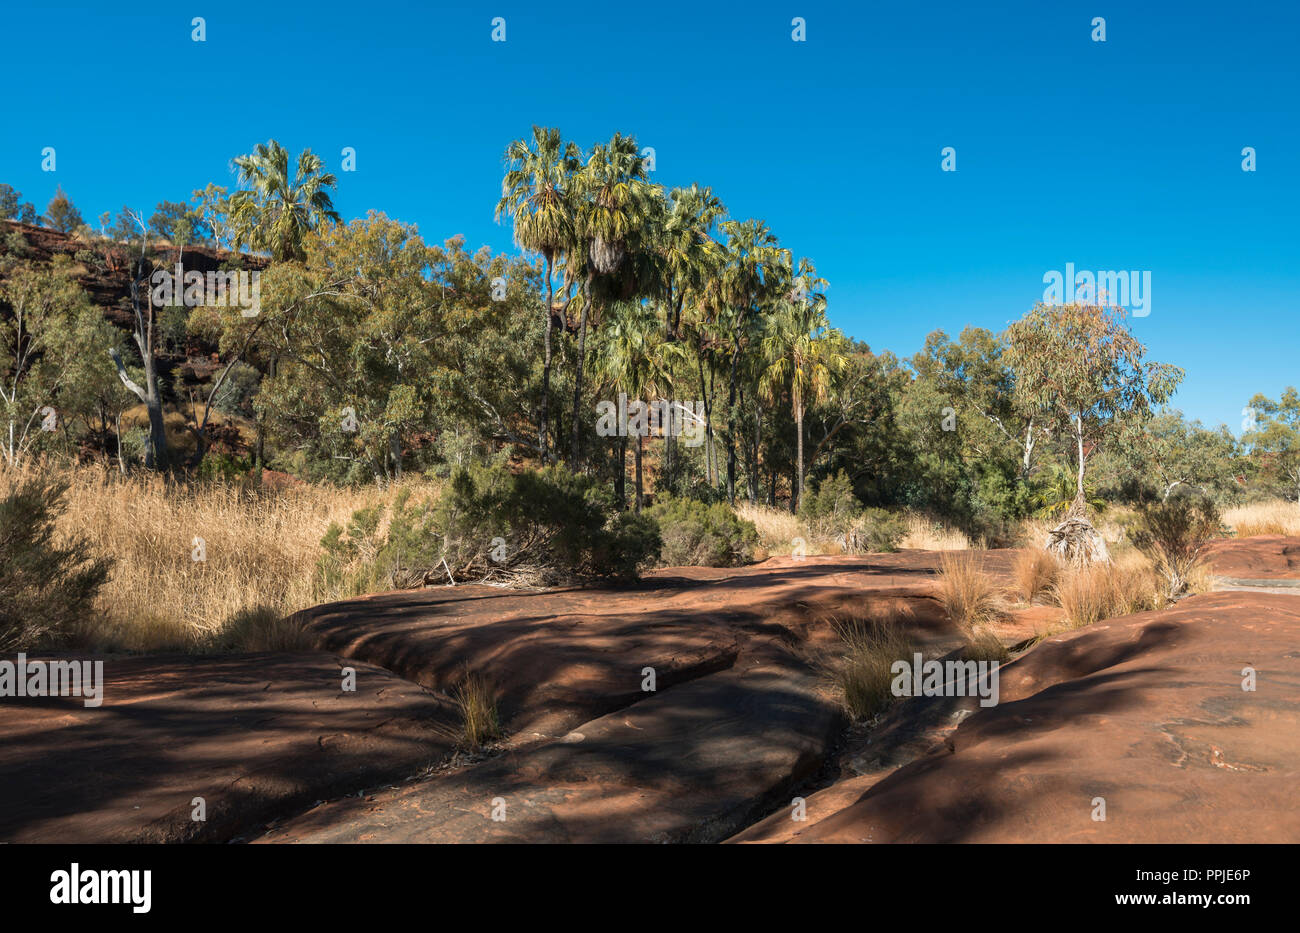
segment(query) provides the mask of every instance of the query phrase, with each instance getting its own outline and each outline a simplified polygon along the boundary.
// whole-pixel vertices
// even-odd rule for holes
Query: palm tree
[[[772,297],[776,269],[784,262],[788,264],[788,252],[777,247],[777,239],[763,221],[750,219],[742,222],[725,221],[720,226],[728,238],[726,247],[728,258],[726,267],[722,270],[717,297],[722,324],[730,334],[730,365],[728,401],[727,463],[727,494],[729,502],[735,503],[736,449],[736,414],[738,379],[745,335],[754,317],[762,313],[763,307]]]
[[[231,163],[238,171],[238,182],[247,187],[231,195],[229,220],[232,246],[236,251],[245,246],[269,252],[274,261],[303,260],[303,243],[307,233],[324,221],[341,222],[327,191],[337,187],[336,176],[324,171],[323,161],[309,149],[303,150],[298,157],[296,175],[290,181],[288,152],[275,139],[264,144],[258,143],[252,154],[238,156]]]
[[[798,274],[790,278],[790,289],[777,304],[774,312],[765,322],[762,350],[767,366],[762,378],[762,386],[770,400],[775,400],[785,385],[789,384],[792,412],[796,426],[796,479],[791,506],[793,512],[801,499],[804,479],[803,422],[807,401],[820,401],[825,398],[833,376],[847,365],[843,334],[828,326],[825,295],[820,291],[825,285],[807,260],[801,260]]]
[[[542,396],[538,427],[538,444],[543,464],[549,460],[549,392],[552,357],[553,309],[553,276],[556,261],[574,240],[574,208],[571,191],[573,175],[581,169],[581,154],[575,143],[563,143],[559,129],[534,126],[532,143],[525,139],[513,141],[504,153],[508,167],[502,183],[502,196],[496,208],[496,218],[508,213],[513,218],[515,243],[521,248],[542,254],[546,270],[544,315],[546,319],[544,344]]]
[[[665,340],[657,309],[650,301],[617,301],[610,307],[608,317],[605,321],[601,372],[612,384],[616,393],[623,392],[630,399],[650,401],[657,397],[671,399],[672,368],[675,363],[685,356],[685,350],[678,344]],[[635,439],[635,509],[640,513],[644,498],[642,460],[644,435],[638,434]],[[624,468],[623,455],[620,455],[620,478]]]
[[[566,277],[582,281],[582,293],[570,456],[571,466],[576,470],[579,454],[579,422],[584,370],[587,329],[594,297],[593,284],[595,276],[611,277],[624,270],[628,256],[640,247],[646,224],[662,189],[649,183],[635,139],[616,132],[608,143],[596,145],[582,170],[576,177],[577,191],[574,230],[574,247],[569,250],[566,260]]]
[[[670,339],[677,339],[687,296],[700,290],[706,281],[720,269],[725,257],[720,245],[713,237],[713,225],[727,213],[725,207],[709,188],[693,184],[688,188],[674,188],[670,194],[670,208],[662,231],[661,246],[664,295],[667,306],[666,330]]]

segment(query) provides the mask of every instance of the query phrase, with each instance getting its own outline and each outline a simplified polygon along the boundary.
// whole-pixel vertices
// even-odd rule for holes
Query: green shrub
[[[880,508],[869,508],[863,510],[850,525],[841,538],[841,545],[846,553],[886,552],[895,552],[908,531],[908,525],[903,516]]]
[[[758,542],[758,533],[753,523],[739,518],[731,508],[724,503],[705,504],[694,499],[670,499],[659,502],[646,512],[657,524],[662,545],[659,551],[659,563],[664,566],[701,566],[724,567],[737,566],[750,562]]]
[[[378,508],[357,511],[345,529],[333,523],[322,540],[324,551],[319,568],[322,583],[339,591],[362,592],[387,585],[405,587],[437,582],[491,581],[548,584],[587,578],[635,579],[638,567],[660,550],[658,527],[650,518],[615,514],[608,494],[591,479],[557,467],[514,474],[504,467],[475,467],[457,470],[437,503],[412,503],[407,492],[396,497],[385,534],[378,532],[385,514]]]
[[[805,490],[797,515],[815,538],[842,537],[864,510],[853,492],[852,482],[841,469],[837,474],[824,478],[815,490]]]
[[[76,535],[59,541],[54,527],[68,486],[65,482],[33,479],[10,491],[0,502],[0,652],[55,646],[73,641],[92,610],[93,602],[101,586],[107,581],[112,561],[91,556],[89,542]]]

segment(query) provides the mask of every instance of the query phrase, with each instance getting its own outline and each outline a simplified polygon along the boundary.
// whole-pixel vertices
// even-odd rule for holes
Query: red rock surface
[[[819,692],[816,674],[773,639],[761,637],[748,645],[734,668],[674,686],[623,709],[580,725],[565,737],[520,748],[462,770],[361,799],[336,800],[277,826],[259,842],[354,843],[548,842],[645,843],[719,841],[753,820],[817,767],[839,724],[837,707]]]
[[[863,611],[868,604],[907,606],[914,634],[920,641],[956,644],[959,638],[934,599],[935,552],[911,551],[858,557],[775,558],[754,566],[734,569],[680,568],[656,572],[635,588],[558,589],[540,593],[479,586],[446,587],[384,594],[317,607],[299,615],[322,649],[373,663],[432,689],[448,690],[469,670],[487,676],[500,689],[500,711],[508,730],[528,738],[555,736],[639,699],[642,668],[655,667],[661,688],[732,666],[746,640],[758,633],[780,631],[797,640],[820,644],[834,639],[829,626],[813,624],[827,615]],[[989,572],[1006,575],[1015,552],[989,552]]]
[[[1230,538],[1212,541],[1207,549],[1207,561],[1214,575],[1236,581],[1273,581],[1300,580],[1300,538],[1277,535],[1262,535],[1245,538]]]
[[[1296,791],[1300,768],[1300,600],[1288,595],[1229,592],[1193,597],[1168,610],[1138,614],[1050,638],[1002,670],[1000,705],[982,710],[971,701],[946,701],[969,711],[937,748],[895,771],[885,767],[838,783],[807,798],[807,822],[795,822],[784,809],[736,836],[734,841],[864,842],[1300,842],[1300,812]],[[1259,671],[1256,691],[1242,691],[1242,669],[1249,665]],[[1106,798],[1106,821],[1092,820],[1096,797]],[[897,707],[896,720],[904,721],[909,699]],[[881,737],[882,750],[898,748]]]
[[[153,842],[225,840],[280,813],[310,806],[315,800],[404,777],[448,755],[454,714],[449,703],[380,669],[319,654],[206,657],[174,656],[102,658],[105,683],[102,706],[87,709],[80,698],[2,698],[0,725],[0,842]],[[191,800],[198,795],[206,799],[207,822],[193,822]],[[341,667],[356,668],[356,692],[342,691]]]

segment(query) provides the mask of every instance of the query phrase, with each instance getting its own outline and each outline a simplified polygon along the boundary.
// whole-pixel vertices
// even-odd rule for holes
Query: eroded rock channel
[[[861,611],[866,602],[905,607],[913,637],[934,655],[960,643],[934,599],[935,552],[911,552],[855,558],[776,559],[740,570],[663,570],[634,589],[519,591],[470,586],[388,594],[322,606],[301,614],[321,652],[298,655],[105,658],[105,703],[95,710],[71,700],[32,700],[6,707],[0,765],[8,801],[0,807],[0,839],[7,841],[556,842],[1189,840],[1251,832],[1253,841],[1300,837],[1292,788],[1300,771],[1300,599],[1271,593],[1218,593],[1047,639],[1003,669],[1000,704],[985,710],[972,699],[903,700],[869,729],[847,727],[824,667],[837,642],[828,620]],[[449,768],[458,716],[447,692],[469,670],[494,683],[506,737],[493,755]],[[1009,646],[1034,634],[1033,612],[1010,619],[996,634]],[[1107,793],[1116,800],[1116,815],[1103,825],[1089,819],[1088,800]],[[1239,671],[1252,663],[1260,670],[1260,691],[1242,695]],[[986,552],[986,570],[1006,575],[1015,552]],[[806,821],[790,819],[790,798],[806,796]],[[339,689],[345,666],[356,671],[356,692]],[[195,798],[203,799],[206,820],[193,819]],[[649,668],[657,689],[642,689]]]

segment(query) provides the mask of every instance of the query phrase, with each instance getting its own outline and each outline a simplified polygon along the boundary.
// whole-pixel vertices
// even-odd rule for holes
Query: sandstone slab
[[[449,702],[378,668],[316,653],[215,656],[103,657],[103,705],[87,709],[80,698],[0,698],[0,841],[80,843],[222,841],[285,810],[300,809],[321,799],[405,777],[447,756],[456,715]],[[346,664],[356,668],[356,692],[343,692],[341,669]],[[192,820],[193,798],[205,798],[206,823]]]

